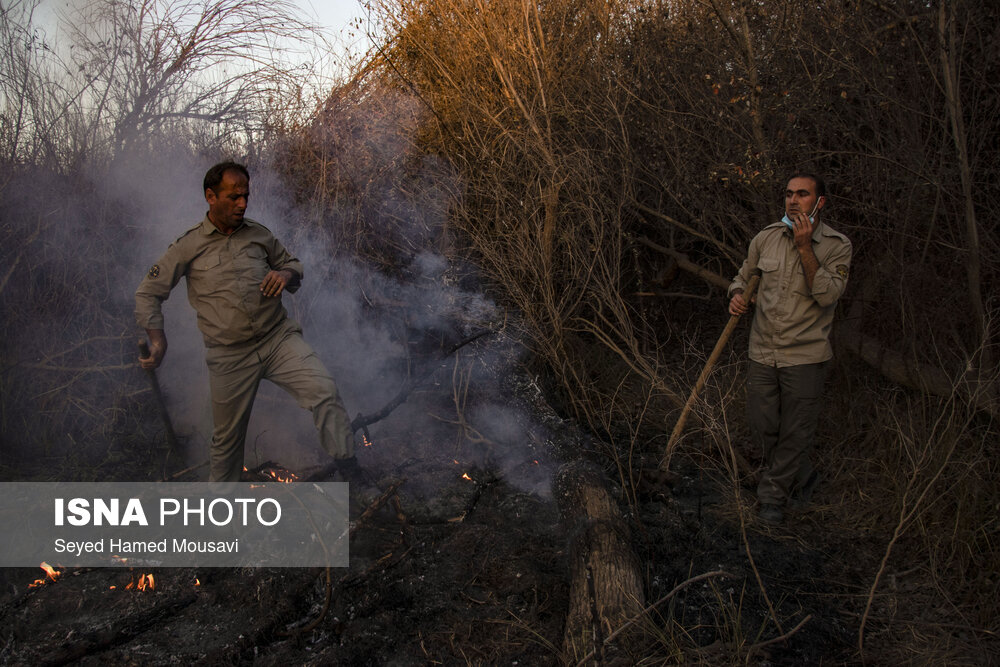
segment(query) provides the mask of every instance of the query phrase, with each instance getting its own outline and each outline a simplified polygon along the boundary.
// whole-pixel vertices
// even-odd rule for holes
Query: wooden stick
[[[673,430],[662,461],[659,467],[667,469],[674,450],[699,393],[705,384],[710,373],[726,345],[741,317],[740,313],[731,316],[724,330],[720,336],[689,397]],[[749,305],[757,288],[760,278],[759,274],[754,274],[751,278],[743,295],[746,302]]]
[[[166,437],[170,450],[176,457],[180,459],[179,447],[175,433],[169,415],[159,382],[154,369],[150,368],[145,370],[150,382],[159,414],[164,425]],[[140,339],[138,343],[139,352],[142,358],[146,358],[150,356],[150,350],[145,339]],[[166,471],[166,462],[164,462],[163,481],[167,481],[168,477]]]

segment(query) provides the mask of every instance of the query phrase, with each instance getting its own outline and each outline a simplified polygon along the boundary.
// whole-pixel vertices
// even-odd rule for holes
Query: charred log
[[[129,615],[107,627],[95,630],[64,644],[50,654],[43,664],[55,666],[67,664],[117,645],[126,643],[149,628],[178,613],[195,602],[198,597],[193,594],[189,594],[177,599],[171,599],[142,612]]]
[[[642,611],[644,604],[643,587],[639,561],[632,550],[629,530],[616,502],[609,491],[609,485],[603,472],[593,464],[578,461],[565,464],[556,475],[555,488],[562,517],[572,538],[570,558],[570,600],[565,625],[562,650],[564,658],[573,662],[596,649],[602,654],[604,638]]]

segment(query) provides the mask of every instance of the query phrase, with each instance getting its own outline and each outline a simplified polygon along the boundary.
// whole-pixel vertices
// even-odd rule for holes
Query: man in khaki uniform
[[[205,218],[170,245],[165,254],[149,270],[136,292],[136,320],[150,339],[150,356],[139,360],[144,369],[158,368],[168,348],[160,306],[180,279],[186,276],[188,299],[197,314],[197,322],[204,339],[209,374],[214,424],[211,452],[210,481],[239,481],[243,465],[244,444],[252,406],[261,379],[269,379],[293,396],[302,407],[311,411],[324,449],[338,462],[343,478],[359,479],[350,422],[333,380],[310,346],[303,340],[300,326],[288,317],[280,299],[283,292],[296,292],[303,276],[303,267],[263,225],[244,217],[249,197],[249,175],[245,167],[229,161],[212,166],[204,177],[204,192],[209,208]]]
[[[807,500],[818,477],[810,461],[828,361],[833,357],[829,336],[836,303],[846,286],[853,251],[849,239],[820,220],[820,214],[826,203],[825,184],[819,176],[804,173],[790,178],[785,193],[785,218],[764,228],[750,243],[747,258],[729,288],[729,314],[744,314],[749,308],[742,294],[753,272],[759,269],[761,277],[755,300],[756,307],[750,335],[747,389],[750,433],[764,453],[764,468],[757,490],[760,518],[767,523],[781,523],[786,503],[795,495]]]

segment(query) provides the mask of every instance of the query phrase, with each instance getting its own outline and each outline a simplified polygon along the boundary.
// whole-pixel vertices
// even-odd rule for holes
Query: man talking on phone
[[[766,227],[751,240],[746,259],[729,288],[729,314],[745,314],[753,305],[754,313],[750,335],[747,392],[748,419],[752,438],[763,451],[763,470],[757,487],[759,518],[765,523],[780,524],[789,501],[808,502],[819,476],[809,459],[815,436],[827,366],[833,355],[829,337],[836,303],[846,287],[853,249],[848,238],[821,221],[827,201],[825,184],[821,177],[811,174],[796,174],[788,181],[785,192],[785,217]],[[760,270],[760,284],[751,304],[742,295],[754,270]]]

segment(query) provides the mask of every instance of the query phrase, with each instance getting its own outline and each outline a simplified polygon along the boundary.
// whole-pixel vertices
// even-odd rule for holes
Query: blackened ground
[[[404,479],[397,496],[355,527],[349,569],[159,569],[147,571],[108,568],[67,571],[55,582],[28,589],[44,572],[29,568],[0,570],[0,664],[166,665],[203,664],[425,665],[430,664],[557,665],[568,602],[569,552],[582,527],[562,525],[547,483],[561,459],[593,451],[594,443],[548,408],[534,379],[503,373],[509,379],[498,396],[444,381],[423,386],[396,413],[370,430],[373,444],[359,452],[363,465],[380,473],[380,488]],[[755,520],[751,490],[735,488],[709,459],[686,465],[672,491],[655,487],[620,494],[634,548],[644,568],[647,605],[693,576],[716,571],[729,573],[695,583],[649,613],[623,643],[605,654],[624,664],[737,664],[776,665],[857,664],[857,632],[886,536],[868,535],[844,520],[843,501],[830,486],[820,486],[813,506],[776,529]],[[895,664],[907,655],[898,639],[901,623],[923,622],[941,628],[946,610],[920,609],[920,583],[901,543],[900,554],[874,603],[866,640],[868,664]],[[154,590],[128,589],[144,574],[153,574]],[[358,517],[365,506],[355,503],[352,516]]]
[[[3,603],[4,646],[0,658],[6,664],[250,664],[424,665],[437,660],[534,664],[552,664],[567,602],[561,533],[552,505],[517,491],[501,481],[486,480],[477,492],[474,481],[452,490],[449,501],[436,505],[447,512],[435,517],[401,517],[397,508],[386,508],[360,527],[352,543],[351,568],[331,571],[331,603],[324,613],[327,571],[296,569],[153,569],[145,572],[97,568],[65,573],[55,582],[26,591],[23,587],[42,571],[7,571],[8,584]],[[147,572],[154,576],[155,590],[125,589],[128,584]],[[415,501],[402,494],[398,508],[414,507]],[[299,634],[293,632],[319,620],[315,628]]]
[[[155,590],[127,589],[145,570],[93,569],[64,573],[58,581],[28,590],[24,587],[42,571],[8,570],[2,605],[3,648],[0,655],[3,664],[261,664],[411,665],[456,664],[550,665],[558,661],[568,590],[567,535],[553,502],[520,491],[486,471],[475,469],[430,499],[400,490],[398,504],[389,503],[355,531],[350,568],[330,571],[331,602],[325,611],[327,572],[319,569],[154,569]],[[747,555],[737,512],[724,487],[694,472],[682,478],[671,500],[653,496],[640,498],[641,521],[632,525],[636,550],[646,566],[648,603],[654,601],[691,576],[721,569],[733,575],[696,583],[652,613],[641,634],[617,653],[627,663],[674,657],[707,664],[742,663],[750,647],[788,631],[808,616],[812,616],[790,640],[752,652],[752,665],[851,664],[861,588],[852,584],[850,556],[811,545],[823,527],[804,517],[789,529],[764,529],[747,514],[747,543],[774,612],[773,618]]]

